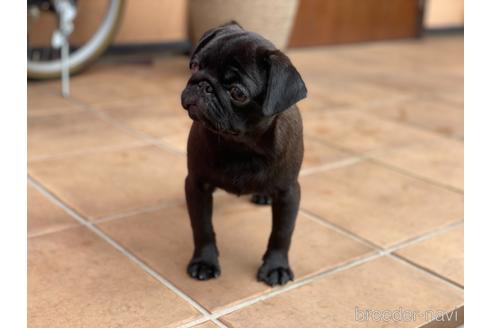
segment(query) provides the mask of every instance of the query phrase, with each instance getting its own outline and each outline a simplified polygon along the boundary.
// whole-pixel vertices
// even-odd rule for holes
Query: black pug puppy
[[[300,202],[300,190],[298,175],[303,159],[303,144],[302,119],[295,103],[307,96],[307,91],[302,78],[288,58],[271,43],[258,34],[246,31],[235,22],[208,31],[204,34],[191,55],[190,66],[192,74],[182,94],[182,105],[194,121],[189,136],[187,149],[188,157],[188,175],[185,182],[186,200],[192,227],[195,250],[187,271],[192,278],[203,280],[219,277],[220,273],[217,248],[212,223],[213,192],[217,187],[237,195],[252,194],[254,202],[272,205],[272,228],[267,250],[263,257],[263,263],[257,272],[257,279],[271,285],[283,285],[294,278],[288,259],[288,252]]]

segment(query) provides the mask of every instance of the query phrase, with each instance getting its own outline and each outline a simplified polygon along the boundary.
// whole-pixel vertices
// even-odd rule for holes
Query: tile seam
[[[440,182],[436,180],[424,177],[424,176],[413,172],[407,169],[402,168],[388,163],[383,160],[368,156],[367,161],[379,166],[406,176],[417,180],[422,181],[428,184],[433,185],[446,190],[459,194],[464,195],[464,190],[458,188],[446,183]]]
[[[27,238],[30,239],[44,236],[49,235],[60,232],[77,228],[80,228],[80,225],[70,225],[62,227],[46,230],[33,233],[28,233]]]
[[[433,135],[443,138],[447,140],[456,141],[463,143],[464,139],[460,136],[454,133],[450,134],[446,134],[437,132],[429,128],[427,128],[423,126],[416,123],[407,122],[403,122],[381,115],[371,112],[368,113],[378,118],[386,121],[398,124],[425,132],[430,133]],[[360,109],[361,111],[365,111],[367,109]]]
[[[116,152],[122,150],[140,148],[148,146],[153,146],[153,144],[142,140],[138,140],[138,142],[131,143],[111,146],[96,147],[77,151],[65,152],[60,153],[52,155],[41,155],[35,156],[27,161],[30,163],[35,163],[45,161],[55,160],[78,156],[82,155],[100,153],[105,153]]]
[[[316,173],[329,171],[340,168],[356,164],[367,159],[363,156],[349,156],[347,158],[329,163],[324,164],[301,170],[299,175],[300,177],[305,176],[309,176]]]
[[[444,276],[425,267],[414,262],[403,257],[393,253],[389,253],[388,256],[417,270],[425,273],[432,276],[437,279],[443,282],[449,286],[451,286],[455,289],[462,291],[464,290],[464,286],[461,285]]]

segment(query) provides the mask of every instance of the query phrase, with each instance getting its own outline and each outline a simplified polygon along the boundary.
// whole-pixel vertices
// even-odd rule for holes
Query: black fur
[[[260,35],[243,30],[237,23],[231,23],[211,30],[204,34],[191,56],[190,63],[192,74],[182,94],[182,105],[194,121],[188,138],[188,174],[185,184],[187,205],[193,231],[195,250],[188,268],[189,275],[202,281],[220,276],[219,256],[212,224],[212,194],[217,187],[238,195],[254,193],[253,202],[272,205],[272,229],[267,249],[257,275],[257,279],[271,285],[284,284],[295,276],[289,266],[288,252],[300,201],[300,188],[297,180],[303,157],[303,140],[301,116],[295,103],[306,96],[307,91],[301,77],[288,58]]]

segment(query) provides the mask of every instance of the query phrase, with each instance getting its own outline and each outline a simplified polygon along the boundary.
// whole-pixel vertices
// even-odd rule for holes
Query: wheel
[[[76,49],[70,52],[69,63],[70,74],[76,73],[85,68],[101,55],[107,48],[110,44],[117,30],[119,24],[124,12],[124,6],[125,0],[109,0],[107,10],[103,19],[100,25],[88,41]],[[46,59],[36,60],[28,54],[30,50],[28,47],[27,74],[28,78],[33,79],[47,79],[60,77],[62,68],[62,63],[60,57]]]

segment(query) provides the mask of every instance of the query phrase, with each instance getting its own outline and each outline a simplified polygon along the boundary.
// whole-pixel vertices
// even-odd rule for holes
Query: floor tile
[[[402,249],[397,252],[398,255],[426,269],[436,273],[463,286],[464,284],[464,226],[459,226],[434,237]]]
[[[69,216],[66,212],[52,203],[43,195],[29,184],[27,190],[27,226],[28,236],[40,234],[55,231],[69,227],[75,227],[79,225],[72,219]]]
[[[463,138],[464,123],[464,113],[454,104],[450,102],[446,102],[441,99],[435,98],[416,98],[403,101],[372,107],[366,110],[378,116],[385,117],[403,123],[414,125],[420,127],[448,136],[453,136]]]
[[[260,317],[262,327],[356,327],[417,327],[430,320],[426,320],[426,310],[427,314],[452,311],[463,304],[463,291],[419,270],[397,261],[389,258],[381,258],[347,270],[335,273],[327,277],[312,283],[260,302],[220,318],[220,320],[233,327],[256,327]],[[392,311],[388,314],[395,314],[396,320],[389,320],[385,323],[379,315],[373,312],[374,317],[364,316],[365,310],[380,311]],[[404,311],[412,311],[406,313],[415,313],[415,317],[404,317],[398,321],[398,314]]]
[[[303,116],[304,122],[304,131],[305,135],[312,137],[357,153],[365,153],[373,151],[378,151],[390,148],[397,147],[421,141],[425,141],[428,133],[417,130],[403,125],[378,118],[370,114],[352,110],[341,111],[305,112]]]
[[[416,97],[425,99],[434,97],[438,97],[444,100],[455,101],[458,105],[459,94],[463,95],[463,76],[461,75],[433,73],[428,74],[423,79],[417,68],[416,71],[406,73],[398,71],[398,75],[394,75],[386,73],[384,76],[371,79],[367,81],[386,87],[391,86]],[[451,98],[443,96],[447,94],[454,94],[457,95]]]
[[[307,97],[297,104],[303,114],[307,110],[337,110],[344,109],[357,102],[352,93],[352,99],[349,94],[345,92],[341,93],[335,91],[332,89],[343,89],[343,87],[332,81],[322,83],[314,77],[310,78],[309,76],[303,75],[308,93]]]
[[[186,72],[175,75],[170,75],[164,70],[159,76],[159,70],[149,78],[149,82],[153,83],[161,87],[161,90],[163,90],[167,93],[180,97],[183,90],[186,86],[189,79],[191,75],[188,69],[188,64],[182,68],[186,68]]]
[[[84,71],[84,74],[78,74],[72,77],[73,84],[77,85],[92,84],[101,80],[114,82],[123,81],[123,82],[139,80],[148,76],[154,71],[154,66],[151,58],[132,58],[132,56],[110,56],[105,57],[99,62],[97,62]]]
[[[353,156],[348,153],[341,151],[327,145],[322,142],[312,138],[306,137],[304,139],[304,156],[302,170],[310,169],[342,160]]]
[[[163,89],[173,94],[180,96],[183,89],[184,89],[191,74],[189,67],[189,56],[174,56],[170,57],[162,58],[162,60],[156,59],[155,58],[152,73],[150,80],[155,82],[163,87]]]
[[[187,153],[187,144],[189,132],[191,128],[191,123],[183,123],[185,124],[177,123],[180,124],[175,127],[179,128],[174,133],[165,135],[159,139],[166,145],[182,153]],[[190,126],[186,129],[186,124],[190,124]]]
[[[188,116],[181,106],[172,108],[172,112],[168,110],[168,114],[159,106],[151,105],[138,108],[131,107],[119,108],[115,107],[104,110],[104,113],[108,114],[113,119],[126,125],[133,129],[146,134],[154,138],[159,139],[165,143],[184,153],[186,152],[186,147],[188,135],[192,124],[192,120]]]
[[[387,247],[406,240],[413,238],[437,228],[461,220],[463,216],[463,195],[393,171],[369,162],[363,162],[328,171],[301,177],[302,197],[300,207],[362,237],[380,246]]]
[[[257,282],[255,278],[257,269],[261,263],[261,257],[266,249],[271,223],[269,207],[260,208],[248,203],[244,198],[236,199],[230,195],[216,196],[214,207],[214,224],[217,236],[222,274],[218,279],[203,282],[190,279],[186,273],[186,266],[192,254],[192,235],[187,213],[184,206],[169,208],[152,213],[147,213],[126,218],[100,223],[101,229],[143,260],[182,290],[208,309],[213,310],[242,300],[269,290],[267,285]],[[328,228],[300,214],[295,231],[289,259],[297,279],[327,269],[370,253],[371,249]]]
[[[191,306],[123,256],[112,247],[84,228],[76,228],[40,237],[30,238],[28,247],[28,327],[164,327],[174,327],[179,324],[197,317],[197,312]]]
[[[28,159],[31,160],[41,159],[52,156],[60,156],[66,154],[82,152],[102,148],[129,145],[141,144],[145,142],[136,137],[113,126],[97,117],[94,113],[83,111],[74,113],[28,118]]]
[[[454,107],[454,108],[464,110],[464,88],[460,88],[459,90],[445,91],[441,91],[437,93],[439,97],[446,101]]]
[[[170,153],[153,146],[144,146],[111,151],[86,154],[30,163],[28,173],[40,182],[70,206],[90,219],[102,217],[146,207],[172,203],[184,203],[184,180],[186,176],[186,162],[184,156]]]
[[[80,111],[83,109],[71,101],[61,96],[60,92],[51,83],[47,85],[43,84],[37,84],[29,83],[27,90],[27,113],[28,117],[36,117],[56,114],[71,113]]]
[[[97,78],[93,81],[81,83],[74,82],[71,89],[71,97],[88,105],[101,104],[110,104],[115,101],[120,101],[124,99],[130,100],[136,98],[153,97],[162,94],[163,90],[160,85],[152,81],[147,81],[144,79],[129,75],[125,76],[117,73],[113,76],[104,78]]]
[[[308,81],[308,97],[325,100],[326,107],[320,109],[327,110],[341,108],[360,108],[368,106],[375,103],[387,102],[393,99],[399,99],[407,94],[403,91],[398,90],[389,86],[379,85],[372,83],[364,82],[349,80],[351,81],[341,81],[336,78],[325,76],[315,79],[310,85]]]
[[[126,98],[113,97],[104,102],[90,104],[91,109],[100,110],[108,114],[116,114],[122,112],[118,114],[124,117],[129,116],[133,113],[133,116],[141,112],[145,115],[149,115],[149,113],[159,114],[164,116],[184,114],[184,110],[181,105],[180,95],[175,94],[168,92],[161,92],[160,94],[156,95],[140,97]]]
[[[463,142],[451,139],[437,137],[435,138],[430,138],[424,143],[417,143],[399,148],[394,148],[387,151],[372,154],[371,157],[380,161],[429,180],[461,190],[464,190],[464,146]]]

